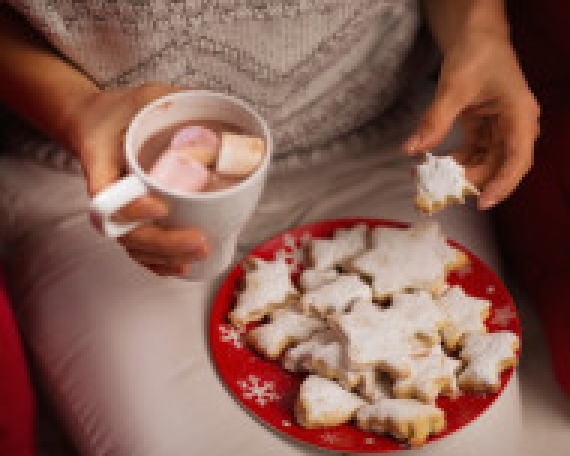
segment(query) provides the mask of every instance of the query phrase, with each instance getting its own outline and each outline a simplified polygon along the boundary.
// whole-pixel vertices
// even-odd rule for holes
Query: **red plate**
[[[228,324],[227,315],[235,304],[236,288],[245,273],[243,267],[238,265],[230,273],[219,290],[214,302],[210,316],[209,338],[213,357],[221,378],[240,403],[248,410],[274,429],[298,440],[326,449],[344,452],[373,453],[393,451],[407,448],[393,439],[360,430],[353,425],[344,425],[331,428],[313,430],[305,429],[296,424],[293,414],[293,405],[304,375],[288,373],[276,362],[264,360],[244,343],[243,335]],[[452,245],[459,248],[469,256],[470,262],[467,268],[450,274],[448,282],[462,286],[468,294],[487,299],[492,302],[492,310],[487,325],[489,332],[500,330],[511,330],[520,336],[520,324],[515,305],[505,287],[496,275],[480,260],[464,248],[450,241]],[[252,251],[251,255],[265,259],[274,259],[276,254],[285,254],[291,261],[298,262],[298,256],[294,254],[309,238],[330,238],[336,229],[350,227],[358,223],[364,223],[371,227],[383,226],[404,228],[408,225],[396,222],[373,219],[341,219],[343,220],[324,221],[290,230],[267,241]],[[444,397],[438,398],[437,405],[446,411],[447,430],[429,441],[439,439],[456,431],[477,418],[498,398],[514,373],[512,368],[503,373],[501,390],[495,394],[465,394],[454,400]]]

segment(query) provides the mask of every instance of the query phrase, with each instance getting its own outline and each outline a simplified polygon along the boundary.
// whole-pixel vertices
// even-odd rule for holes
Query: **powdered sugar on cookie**
[[[413,293],[403,293],[394,295],[391,304],[390,310],[400,312],[408,322],[414,334],[426,340],[432,344],[436,344],[440,342],[440,330],[448,323],[448,318],[444,311],[435,302],[430,294],[424,291]]]
[[[446,289],[445,280],[447,272],[465,263],[466,257],[461,253],[448,245],[437,224],[433,223],[424,223],[415,225],[409,229],[386,228],[382,227],[374,229],[372,236],[373,248],[360,255],[351,261],[347,267],[373,280],[372,286],[375,299],[386,299],[397,293],[413,290],[425,290],[435,295],[441,294]]]
[[[338,278],[339,274],[335,269],[322,270],[314,269],[306,269],[301,273],[299,282],[301,287],[303,291],[309,291],[317,289],[326,284],[334,281]]]
[[[405,317],[401,313],[388,310],[382,310],[372,305],[363,303],[356,303],[351,311],[345,314],[335,314],[330,319],[331,323],[341,336],[341,340],[346,344],[346,354],[349,367],[354,370],[361,369],[378,368],[387,372],[396,377],[404,377],[409,375],[411,363],[411,346],[410,341],[413,336],[412,331]]]
[[[289,300],[298,294],[291,280],[289,267],[283,259],[272,261],[265,261],[257,258],[252,260],[254,264],[254,269],[246,273],[245,282],[245,289],[239,296],[235,308],[229,315],[230,321],[236,326],[243,326],[251,322],[260,320],[277,308],[286,306]]]
[[[274,359],[278,358],[286,347],[307,339],[315,332],[325,328],[325,324],[322,320],[301,314],[295,310],[288,308],[275,310],[271,322],[260,326],[250,331],[247,335],[248,340],[257,350],[270,359]]]
[[[406,378],[397,380],[394,385],[393,390],[395,397],[402,398],[414,398],[426,403],[435,403],[436,398],[441,394],[455,397],[458,393],[456,378],[456,373],[461,366],[461,362],[446,355],[439,344],[432,347],[431,353],[426,356],[418,357],[413,359],[412,367],[410,376]]]
[[[300,303],[302,307],[305,311],[325,316],[324,315],[346,311],[352,303],[359,301],[372,302],[372,290],[358,275],[340,275],[334,282],[327,283],[316,289],[312,290],[301,296]]]
[[[460,375],[458,380],[461,388],[468,390],[489,391],[497,391],[500,387],[500,373],[507,368],[516,365],[516,352],[519,347],[519,341],[516,334],[505,331],[491,333],[470,333],[466,334],[463,348],[460,355],[468,364],[466,368]]]
[[[340,229],[335,232],[333,239],[315,239],[310,242],[309,255],[312,260],[314,269],[323,270],[329,269],[339,265],[363,251],[366,247],[367,225],[361,224],[352,228],[344,229]]]
[[[458,163],[450,156],[435,156],[427,152],[425,162],[417,166],[417,194],[415,202],[417,208],[429,214],[442,209],[449,203],[454,202],[463,203],[466,196],[473,195],[479,195],[479,190],[471,183],[466,179],[465,168]]]
[[[484,322],[488,317],[491,305],[490,301],[473,297],[466,294],[462,288],[458,286],[453,286],[442,296],[437,301],[441,308],[448,315],[449,323],[442,331],[445,347],[451,351],[456,350],[462,343],[462,339],[465,333],[470,332],[485,333],[486,329]]]
[[[419,446],[424,444],[429,436],[440,433],[445,429],[445,416],[443,410],[431,405],[408,399],[381,399],[373,404],[369,404],[360,408],[357,413],[357,425],[362,429],[380,434],[389,434],[414,446]]]
[[[299,395],[295,407],[295,415],[299,424],[306,428],[313,428],[335,426],[348,422],[355,414],[357,410],[365,404],[365,401],[356,395],[347,391],[335,382],[317,376],[311,375],[305,379],[301,386]]]

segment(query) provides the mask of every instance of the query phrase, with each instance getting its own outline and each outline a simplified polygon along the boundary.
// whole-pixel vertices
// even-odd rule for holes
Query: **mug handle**
[[[140,225],[142,222],[119,223],[112,221],[112,216],[122,208],[141,196],[148,194],[148,190],[144,183],[133,173],[113,184],[97,194],[91,201],[91,220],[95,227],[107,237],[117,238],[131,231]]]

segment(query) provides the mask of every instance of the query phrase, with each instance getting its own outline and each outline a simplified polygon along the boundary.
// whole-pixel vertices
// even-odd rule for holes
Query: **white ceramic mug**
[[[119,237],[136,228],[141,222],[120,224],[112,220],[113,214],[137,198],[149,194],[156,195],[168,204],[169,212],[165,219],[155,223],[170,227],[191,227],[200,229],[207,235],[211,248],[210,255],[206,260],[193,262],[188,278],[196,280],[213,278],[224,271],[232,262],[238,236],[255,209],[264,185],[273,149],[271,133],[266,122],[250,105],[234,97],[214,92],[200,90],[177,92],[160,98],[144,107],[133,119],[126,133],[125,142],[126,160],[131,174],[102,191],[94,197],[91,204],[92,216],[103,233],[110,237]],[[144,142],[152,135],[166,128],[182,122],[190,122],[194,119],[202,121],[209,120],[225,122],[236,126],[248,134],[265,138],[266,152],[262,163],[248,178],[226,189],[209,192],[184,193],[168,189],[150,179],[139,163],[138,155]]]

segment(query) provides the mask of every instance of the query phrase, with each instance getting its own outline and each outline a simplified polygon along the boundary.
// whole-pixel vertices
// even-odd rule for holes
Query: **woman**
[[[208,252],[207,238],[195,229],[165,230],[148,223],[120,239],[120,245],[97,235],[90,226],[87,213],[89,198],[123,175],[121,137],[132,116],[147,102],[182,87],[199,85],[237,95],[250,101],[270,122],[277,140],[275,165],[259,209],[240,240],[243,250],[284,228],[317,219],[358,215],[414,220],[408,159],[397,152],[403,136],[414,120],[432,61],[428,47],[417,42],[420,8],[414,1],[362,0],[350,2],[269,1],[252,3],[220,1],[207,6],[202,2],[55,2],[27,0],[10,2],[31,28],[5,14],[0,29],[2,49],[0,96],[4,103],[52,141],[21,126],[13,126],[0,167],[2,238],[11,275],[10,282],[22,330],[70,431],[84,454],[158,455],[217,454],[293,454],[307,451],[280,440],[247,418],[221,388],[208,358],[204,334],[206,285],[156,277],[179,275]],[[501,0],[425,1],[425,15],[444,57],[436,95],[403,151],[417,155],[440,144],[460,114],[468,139],[455,156],[468,167],[469,178],[483,188],[478,206],[488,209],[508,196],[531,166],[534,141],[538,131],[538,107],[519,68],[510,40]],[[493,245],[483,216],[463,208],[446,212],[440,219],[447,233],[473,249],[490,264],[497,265]],[[148,196],[132,204],[121,214],[126,220],[163,218],[167,207]]]

